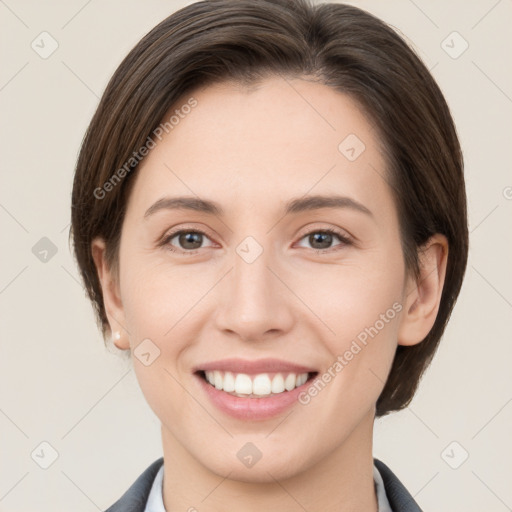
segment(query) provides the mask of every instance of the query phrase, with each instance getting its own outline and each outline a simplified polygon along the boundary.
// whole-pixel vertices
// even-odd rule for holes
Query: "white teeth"
[[[286,378],[284,383],[286,391],[290,391],[294,389],[296,384],[296,376],[293,374],[289,374]]]
[[[252,383],[252,393],[261,396],[270,395],[271,391],[271,381],[268,375],[264,374],[260,374],[255,377]]]
[[[214,371],[214,385],[218,390],[222,389],[223,383],[223,381],[221,373],[218,371]]]
[[[268,396],[272,394],[277,394],[292,390],[299,386],[303,385],[308,379],[308,373],[297,374],[293,373],[287,373],[285,378],[282,373],[276,373],[272,379],[267,373],[259,374],[253,377],[242,373],[223,372],[215,370],[216,371],[205,371],[207,381],[216,388],[237,396],[246,396],[251,395],[257,397]]]
[[[252,394],[252,380],[248,375],[244,374],[237,374],[235,380],[235,392],[239,394]]]
[[[232,373],[227,371],[224,375],[223,386],[223,390],[227,392],[234,392],[235,390],[235,379]]]
[[[298,376],[297,383],[297,387],[304,384],[307,380],[308,376],[308,374],[301,374]]]
[[[273,394],[281,393],[285,391],[284,379],[282,375],[283,374],[276,374],[273,379],[272,381],[271,390]]]

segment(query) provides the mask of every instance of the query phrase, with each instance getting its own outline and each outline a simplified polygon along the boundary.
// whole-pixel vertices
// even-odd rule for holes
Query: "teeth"
[[[272,381],[271,388],[272,393],[282,393],[285,389],[285,382],[283,377],[282,374],[276,374]]]
[[[235,392],[239,394],[251,394],[253,390],[252,380],[248,375],[244,374],[237,374],[235,380]]]
[[[272,383],[268,375],[263,374],[257,375],[252,383],[252,393],[256,395],[263,396],[270,395],[271,391]]]
[[[218,371],[214,371],[214,381],[213,383],[216,388],[220,390],[220,388],[221,390],[223,385],[222,374]]]
[[[234,374],[231,372],[223,372],[215,370],[205,372],[206,380],[217,389],[227,392],[236,396],[242,396],[261,397],[293,390],[297,387],[302,385],[308,380],[308,373],[297,374],[293,373],[285,374],[286,378],[281,372],[276,374],[271,378],[267,373],[259,374],[253,377],[242,373]]]
[[[235,390],[235,379],[232,373],[228,372],[227,371],[224,375],[222,389],[227,392],[234,392]]]
[[[289,374],[286,378],[284,383],[286,391],[290,391],[294,389],[296,384],[296,376],[293,374]]]

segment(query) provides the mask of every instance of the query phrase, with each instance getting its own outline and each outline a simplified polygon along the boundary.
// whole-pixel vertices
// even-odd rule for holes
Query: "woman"
[[[191,4],[165,19],[136,45],[111,78],[86,135],[77,164],[72,197],[72,231],[76,258],[104,335],[131,355],[142,393],[161,422],[163,457],[154,462],[108,511],[333,510],[415,511],[421,509],[390,469],[372,456],[373,419],[406,407],[438,345],[459,292],[467,263],[468,237],[462,155],[453,121],[440,89],[418,57],[390,27],[367,12],[349,5],[280,0],[215,0]]]

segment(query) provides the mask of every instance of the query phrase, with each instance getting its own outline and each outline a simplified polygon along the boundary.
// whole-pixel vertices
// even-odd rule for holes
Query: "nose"
[[[257,249],[249,244],[249,252],[243,253],[243,243],[233,257],[233,267],[224,280],[221,292],[220,304],[217,310],[216,321],[218,329],[231,335],[235,335],[243,341],[262,341],[282,336],[292,328],[294,320],[293,309],[293,294],[283,281],[279,271],[279,267],[270,255],[270,251],[263,250],[252,262],[254,255],[249,253]]]

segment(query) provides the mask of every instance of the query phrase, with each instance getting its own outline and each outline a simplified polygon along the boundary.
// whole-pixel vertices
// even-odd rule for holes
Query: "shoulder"
[[[382,477],[387,497],[394,512],[422,512],[421,509],[414,499],[405,487],[391,470],[391,469],[378,459],[374,459],[374,462]]]
[[[155,477],[163,462],[163,457],[161,457],[148,466],[123,495],[123,496],[104,512],[143,512]]]

